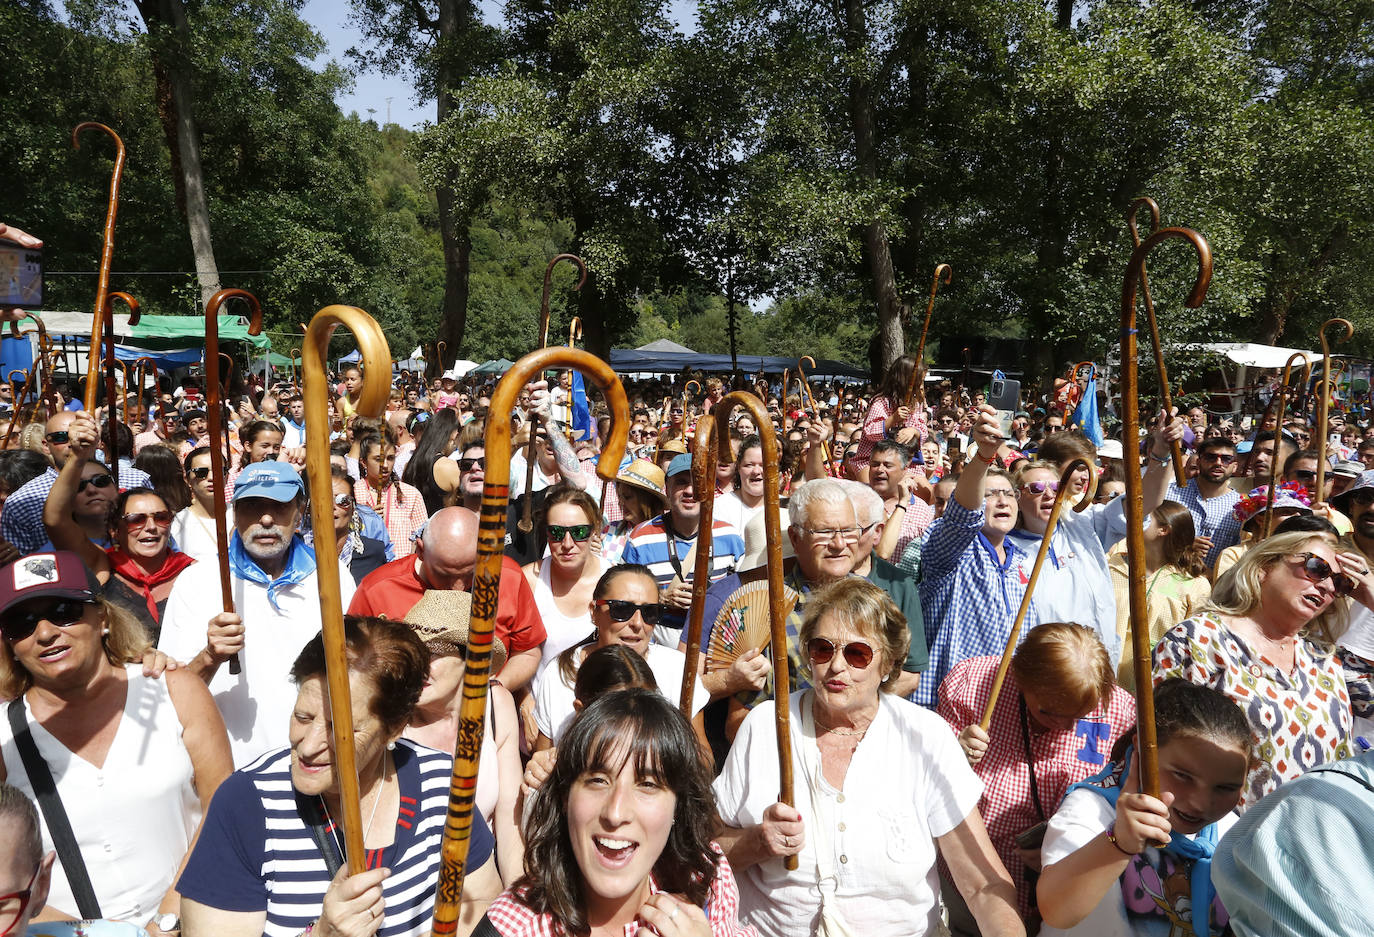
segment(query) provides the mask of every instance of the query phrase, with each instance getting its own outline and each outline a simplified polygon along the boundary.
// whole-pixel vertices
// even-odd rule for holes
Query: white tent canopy
[[[1310,362],[1321,360],[1321,352],[1252,343],[1237,342],[1235,343],[1204,343],[1193,347],[1212,352],[1224,356],[1233,362],[1244,367],[1255,367],[1267,369],[1283,368],[1293,354],[1304,354]]]

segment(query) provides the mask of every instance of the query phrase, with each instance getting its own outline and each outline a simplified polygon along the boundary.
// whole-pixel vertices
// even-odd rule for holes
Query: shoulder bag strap
[[[8,716],[15,742],[44,818],[56,852],[71,887],[79,912],[84,919],[93,920],[102,918],[98,901],[66,812],[56,788],[54,780],[32,737],[25,715],[22,696],[11,701],[8,707]]]
[[[296,790],[295,796],[298,813],[309,829],[312,839],[325,861],[331,882],[342,866],[342,858],[338,847],[326,830],[324,816],[313,798],[306,797]]]
[[[1035,756],[1030,743],[1029,724],[1029,719],[1024,696],[1020,696],[1019,709],[1022,743],[1029,771],[1032,800],[1039,816],[1044,821],[1049,819],[1040,799],[1034,762]]]

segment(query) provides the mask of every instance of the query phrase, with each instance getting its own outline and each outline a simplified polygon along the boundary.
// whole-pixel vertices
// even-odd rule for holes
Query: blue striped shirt
[[[1001,654],[1026,587],[1020,561],[1026,555],[1008,536],[1005,540],[1006,562],[1000,562],[992,545],[981,532],[984,521],[983,510],[971,511],[951,498],[942,514],[925,532],[921,550],[922,575],[920,595],[930,662],[912,700],[933,710],[937,702],[938,687],[946,675],[957,663],[972,657]],[[1035,614],[1033,602],[1028,617]]]
[[[1190,479],[1186,487],[1180,488],[1174,483],[1170,483],[1165,499],[1178,502],[1188,508],[1193,517],[1196,536],[1211,538],[1212,546],[1205,558],[1205,565],[1209,570],[1213,568],[1222,550],[1239,542],[1242,522],[1235,516],[1234,507],[1241,499],[1241,495],[1229,486],[1218,496],[1208,499],[1203,498],[1198,488],[1196,479]]]
[[[224,781],[213,797],[197,841],[177,886],[182,896],[214,908],[238,912],[267,912],[264,937],[294,937],[319,917],[330,878],[327,865],[299,809],[290,774],[291,752],[286,749],[266,754]],[[428,934],[433,910],[452,764],[450,756],[401,739],[393,752],[402,803],[393,845],[368,854],[368,868],[387,867],[393,873],[383,884],[386,911],[379,937],[420,937]],[[481,814],[475,811],[467,865],[469,872],[490,862],[495,841]]]
[[[627,564],[636,563],[648,566],[661,590],[671,582],[681,567],[683,582],[691,583],[695,566],[694,555],[691,563],[687,561],[698,538],[674,536],[670,550],[665,513],[638,525],[630,534],[621,557],[621,562]],[[712,525],[710,578],[713,583],[731,573],[744,553],[744,541],[738,529],[724,521],[714,521]],[[681,631],[685,623],[685,610],[670,608],[665,613],[660,625],[655,628],[654,640],[674,648],[678,646]],[[674,565],[673,556],[679,561]]]

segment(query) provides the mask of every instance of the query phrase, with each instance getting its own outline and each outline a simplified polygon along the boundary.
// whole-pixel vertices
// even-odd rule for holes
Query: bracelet
[[[905,512],[907,508],[907,504],[900,502],[895,505],[893,512],[894,514],[896,510],[901,510]]]
[[[980,453],[975,450],[974,454],[974,458],[985,463],[990,466],[996,462],[997,456],[995,452],[991,457],[983,457]]]
[[[1168,465],[1171,461],[1171,454],[1162,457],[1154,454],[1152,451],[1148,453],[1150,459],[1162,465]]]
[[[1122,847],[1119,842],[1114,833],[1114,825],[1104,831],[1104,835],[1108,841],[1120,852],[1127,857],[1133,858],[1139,854],[1129,852]]]

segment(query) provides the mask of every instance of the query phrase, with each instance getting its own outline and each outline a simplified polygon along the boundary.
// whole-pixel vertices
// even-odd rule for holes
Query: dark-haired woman
[[[1146,563],[1146,598],[1151,649],[1169,629],[1179,622],[1192,617],[1207,602],[1211,592],[1211,582],[1206,578],[1205,553],[1196,543],[1193,518],[1188,509],[1178,502],[1166,501],[1150,515],[1150,522],[1144,531]],[[1109,563],[1116,595],[1117,617],[1117,632],[1123,648],[1133,647],[1126,554],[1119,553],[1111,555]],[[1118,667],[1118,679],[1123,687],[1133,691],[1135,686],[1133,664],[1130,653],[1122,654]]]
[[[299,692],[290,723],[290,748],[268,753],[229,777],[216,794],[180,881],[183,937],[294,937],[301,934],[358,937],[428,934],[432,917],[452,758],[401,738],[429,674],[429,651],[403,622],[347,616],[345,626],[366,872],[350,877],[345,870],[343,816],[334,757],[322,637],[317,636],[301,651],[291,671]],[[483,818],[474,816],[458,933],[467,934],[500,889],[491,834]]]
[[[709,776],[690,725],[671,703],[652,690],[628,689],[605,695],[590,704],[574,723],[560,747],[551,777],[534,795],[525,826],[527,842],[526,874],[492,904],[485,919],[504,937],[544,934],[619,935],[652,932],[667,937],[728,937],[753,933],[737,921],[738,891],[728,863],[711,841],[717,822]]]
[[[347,568],[355,584],[360,583],[368,575],[388,562],[385,543],[367,534],[355,500],[356,482],[343,467],[331,464],[332,507],[336,546],[340,560]],[[314,546],[313,532],[306,537]]]
[[[601,528],[601,514],[593,498],[584,491],[561,482],[546,490],[538,529],[543,532],[547,548],[545,555],[521,567],[535,599],[546,632],[537,677],[566,649],[585,640],[593,631],[590,613],[594,590],[608,564],[592,551],[592,539]]]
[[[436,411],[424,424],[423,433],[405,467],[402,481],[418,490],[422,496],[427,514],[432,515],[446,505],[459,488],[462,474],[457,461],[450,457],[456,448],[460,429],[458,417],[453,408],[445,407]]]
[[[874,445],[881,439],[893,439],[903,445],[917,447],[927,434],[927,420],[920,374],[916,375],[916,398],[913,406],[908,407],[904,401],[912,383],[913,372],[921,366],[910,356],[901,356],[890,365],[878,390],[864,415],[858,450],[851,462],[855,470],[861,473],[860,480],[866,480],[867,465]]]
[[[190,504],[175,514],[170,530],[170,535],[181,551],[199,561],[218,562],[213,477],[211,471],[210,448],[202,446],[191,450],[183,460],[184,477],[191,493]],[[234,511],[232,503],[225,503],[226,530],[232,531],[234,527]]]
[[[425,502],[419,490],[397,479],[392,471],[396,450],[395,445],[384,436],[368,435],[360,439],[358,464],[363,476],[355,483],[354,494],[357,503],[370,508],[382,517],[396,556],[405,556],[414,552],[413,536],[424,524],[428,518]]]
[[[173,449],[165,445],[157,444],[142,448],[135,460],[135,467],[149,475],[150,485],[163,499],[167,506],[175,514],[190,505],[191,493],[184,475],[183,465]]]
[[[69,456],[51,490],[44,508],[44,522],[54,547],[76,553],[96,575],[109,601],[131,613],[144,626],[153,642],[158,639],[166,603],[178,575],[195,561],[190,557],[171,548],[169,531],[174,516],[160,495],[148,488],[137,488],[109,497],[115,490],[113,480],[91,459],[98,441],[96,425],[82,411],[69,427]],[[90,512],[91,491],[107,493],[97,503],[107,508],[100,530],[112,545],[104,549],[91,539],[92,528],[79,522],[83,510]],[[99,483],[102,478],[107,482],[102,489]]]

